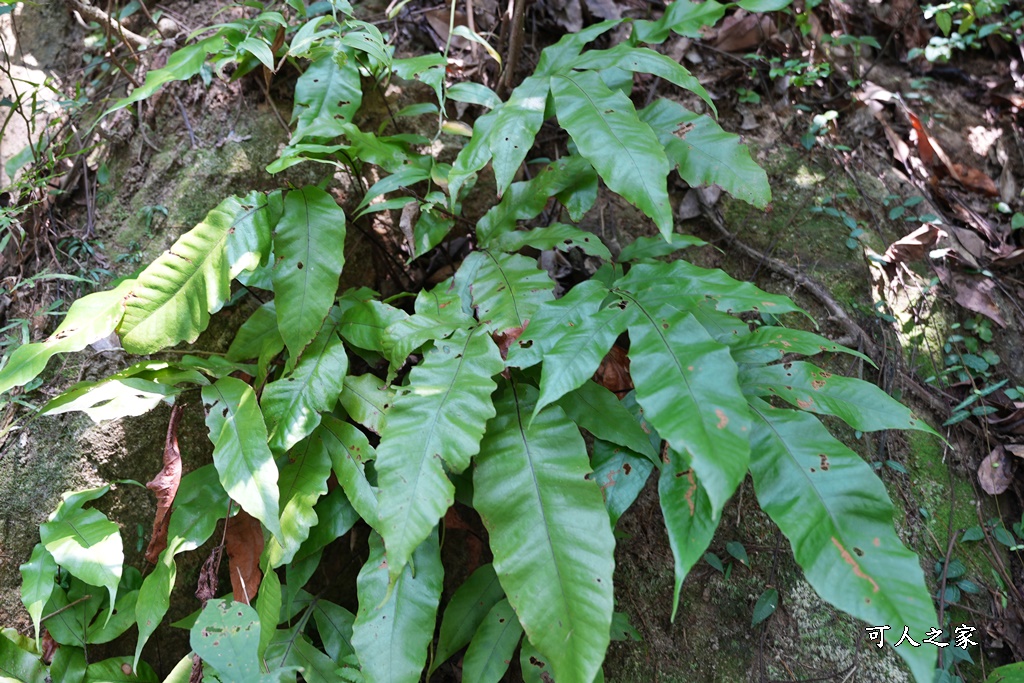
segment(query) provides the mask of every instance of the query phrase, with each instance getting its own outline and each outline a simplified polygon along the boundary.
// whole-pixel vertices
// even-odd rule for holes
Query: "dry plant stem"
[[[511,91],[519,55],[523,47],[525,14],[525,0],[510,0],[511,6],[511,24],[504,71],[499,82],[498,94],[505,99]]]
[[[66,0],[66,4],[72,9],[80,13],[85,19],[97,22],[110,29],[117,34],[127,43],[133,47],[138,48],[149,47],[149,40],[125,28],[121,24],[101,10],[80,0]]]
[[[713,208],[702,204],[702,215],[731,245],[746,256],[764,264],[768,269],[791,280],[798,286],[803,288],[826,308],[831,319],[842,327],[845,333],[856,342],[850,346],[856,345],[877,364],[885,361],[885,352],[842,308],[839,304],[823,286],[780,260],[765,254],[741,241],[726,229],[722,219]],[[900,374],[904,384],[937,415],[946,415],[949,411],[949,406],[905,372],[901,370]],[[980,435],[980,429],[969,421],[959,423],[974,436]]]

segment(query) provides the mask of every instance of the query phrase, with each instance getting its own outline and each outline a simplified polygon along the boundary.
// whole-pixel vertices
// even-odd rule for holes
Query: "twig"
[[[718,232],[735,248],[748,257],[763,262],[768,269],[793,281],[798,287],[802,287],[822,305],[826,308],[832,321],[841,326],[846,334],[877,364],[885,360],[885,353],[859,324],[854,321],[822,285],[778,259],[768,256],[741,241],[727,230],[720,216],[712,208],[702,203],[702,214],[711,226]],[[900,374],[904,384],[937,415],[947,415],[950,408],[946,403],[922,386],[911,376],[902,370]],[[977,426],[969,422],[965,421],[960,424],[973,435],[977,436],[981,433]]]
[[[117,21],[101,10],[80,0],[65,0],[68,6],[79,13],[86,19],[100,23],[119,35],[129,45],[136,48],[144,48],[150,45],[149,40],[125,28]]]
[[[502,98],[506,97],[511,91],[519,56],[522,50],[524,35],[525,7],[525,0],[510,0],[511,9],[509,13],[511,24],[504,71],[499,81],[498,88],[498,93]]]
[[[174,94],[174,100],[176,103],[182,116],[190,140],[191,148],[196,149],[197,147],[196,138],[185,108],[179,97]]]

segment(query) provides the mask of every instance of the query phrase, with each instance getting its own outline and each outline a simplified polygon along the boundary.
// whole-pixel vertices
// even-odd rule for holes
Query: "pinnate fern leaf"
[[[397,578],[390,575],[391,556],[384,553],[384,544],[376,533],[370,534],[370,554],[357,579],[359,609],[354,624],[351,643],[357,654],[363,676],[367,683],[417,683],[426,664],[428,646],[433,636],[443,580],[443,573],[437,532],[431,532],[413,555],[413,565],[406,565]]]
[[[645,416],[671,448],[687,455],[708,493],[715,515],[719,513],[746,473],[750,448],[747,436],[749,428],[749,411],[737,380],[737,367],[726,346],[712,339],[692,315],[671,307],[649,308],[642,304],[636,323],[629,326],[631,345],[629,352],[630,366],[638,403],[643,407]]]
[[[588,159],[611,190],[633,203],[654,221],[663,236],[668,238],[674,230],[672,211],[668,198],[666,177],[670,168],[663,149],[651,127],[639,119],[631,101],[622,92],[610,90],[597,73],[586,71],[561,73],[551,77],[551,88],[560,125],[569,133],[582,156]]]
[[[529,423],[536,399],[535,389],[505,383],[495,401],[498,412],[488,425],[474,473],[474,503],[489,533],[496,573],[530,641],[549,659],[559,683],[592,683],[599,670],[608,645],[613,608],[612,576],[614,543],[609,518],[596,482],[586,479],[589,467],[585,444],[577,428],[557,406],[550,406]]]
[[[755,398],[750,405],[754,416],[751,432],[751,473],[759,503],[787,537],[807,580],[825,601],[870,624],[897,624],[909,626],[911,633],[923,634],[936,625],[935,613],[917,556],[902,546],[893,528],[893,508],[883,485],[861,458],[831,436],[814,416],[801,411],[775,408]],[[919,682],[933,679],[935,656],[934,650],[902,647],[897,650]]]
[[[416,548],[428,535],[454,501],[454,488],[444,471],[445,462],[455,472],[463,471],[477,452],[486,423],[496,413],[490,397],[496,386],[492,378],[504,368],[498,348],[483,328],[479,327],[471,331],[457,331],[449,339],[440,341],[426,354],[423,362],[411,371],[409,384],[396,399],[388,414],[377,451],[376,466],[380,491],[379,517],[393,579],[398,576]]]

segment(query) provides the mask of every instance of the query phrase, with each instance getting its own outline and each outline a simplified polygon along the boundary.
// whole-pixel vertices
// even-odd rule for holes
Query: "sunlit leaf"
[[[268,444],[266,427],[252,388],[240,380],[226,376],[202,390],[203,403],[208,406],[206,421],[211,441],[214,445],[213,459],[224,489],[244,510],[257,519],[277,537],[281,536],[279,517],[278,471]]]
[[[595,72],[569,72],[552,77],[551,86],[560,125],[569,133],[581,154],[589,160],[610,189],[632,202],[653,220],[665,237],[671,235],[674,227],[671,207],[668,198],[666,181],[669,165],[662,147],[650,126],[640,120],[629,98],[620,92],[609,89]]]

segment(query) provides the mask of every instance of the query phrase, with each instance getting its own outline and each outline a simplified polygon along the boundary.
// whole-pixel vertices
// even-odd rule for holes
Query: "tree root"
[[[845,345],[858,348],[879,366],[892,360],[885,348],[876,343],[868,333],[855,321],[846,312],[824,286],[782,261],[766,254],[740,240],[726,228],[723,219],[715,209],[701,202],[702,216],[731,246],[746,256],[762,264],[770,270],[790,280],[817,300],[829,313],[828,319],[841,327],[849,341],[844,340]],[[924,386],[897,361],[898,372],[904,386],[937,415],[944,417],[948,415],[950,407],[946,401],[932,390]],[[978,426],[968,421],[959,423],[974,436],[982,435]]]

